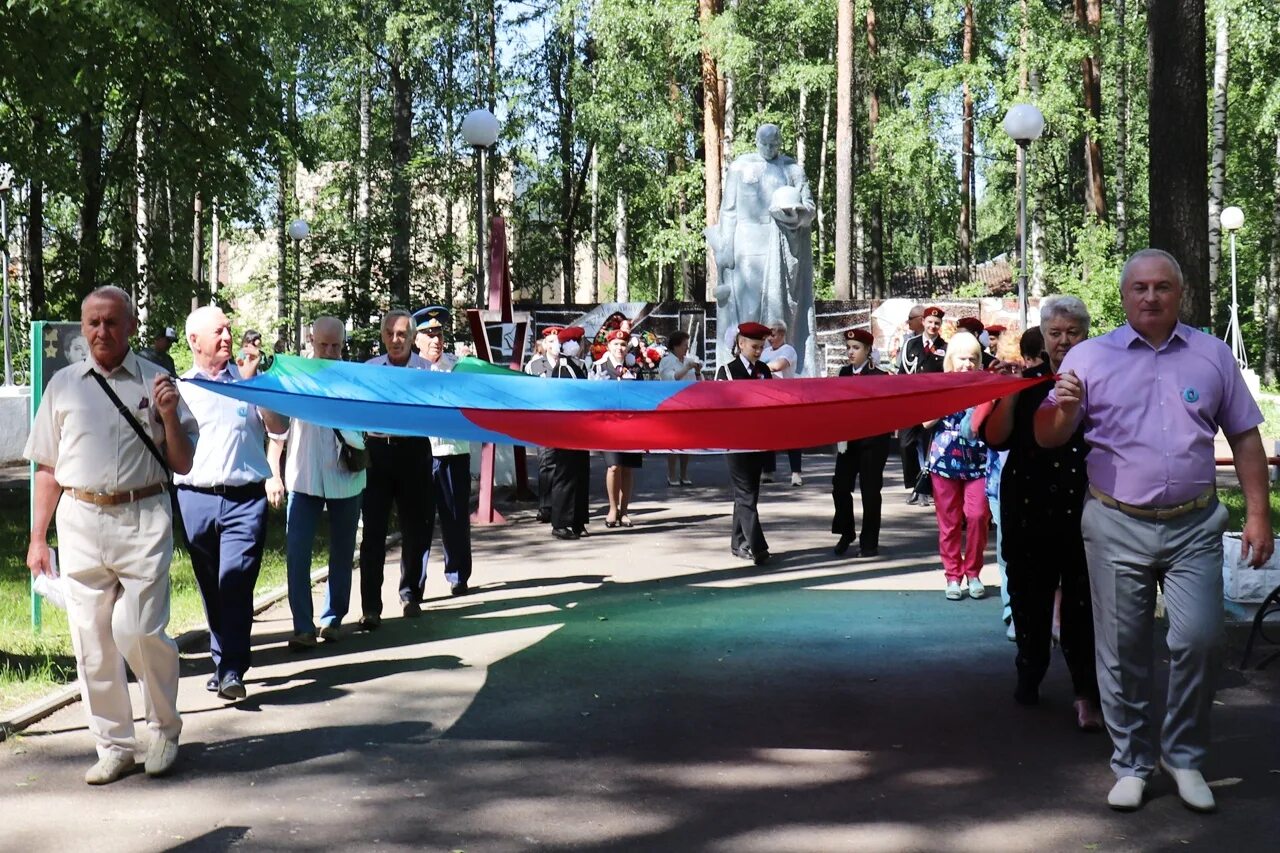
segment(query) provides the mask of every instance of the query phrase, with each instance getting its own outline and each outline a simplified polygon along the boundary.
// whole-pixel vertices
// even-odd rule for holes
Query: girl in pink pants
[[[976,434],[971,423],[972,409],[951,414],[923,425],[934,428],[928,461],[939,531],[939,550],[946,578],[946,598],[959,601],[966,590],[974,600],[985,596],[985,589],[979,578],[987,542],[990,518],[986,492],[987,446]],[[943,369],[948,372],[964,372],[976,369],[980,363],[981,347],[977,339],[967,332],[959,332],[949,341]]]

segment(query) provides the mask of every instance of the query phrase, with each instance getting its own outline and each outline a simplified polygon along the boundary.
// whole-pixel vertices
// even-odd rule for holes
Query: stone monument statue
[[[715,290],[717,306],[717,362],[723,364],[731,359],[732,336],[726,333],[738,323],[752,321],[770,326],[782,320],[788,329],[788,339],[798,353],[797,375],[818,377],[815,331],[814,300],[810,225],[816,210],[802,166],[792,158],[780,154],[781,134],[777,125],[764,124],[756,132],[757,152],[736,157],[727,170],[718,224],[705,231],[719,271],[719,284]]]

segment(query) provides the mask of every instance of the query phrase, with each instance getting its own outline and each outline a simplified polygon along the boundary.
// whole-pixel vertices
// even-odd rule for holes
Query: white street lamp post
[[[0,252],[0,261],[3,265],[3,309],[4,388],[13,386],[11,345],[10,341],[11,323],[9,281],[8,277],[10,260],[9,249],[9,236],[7,218],[7,199],[12,186],[13,172],[7,164],[0,164],[0,244],[3,248]]]
[[[475,153],[476,173],[476,270],[476,304],[478,308],[484,309],[485,259],[486,252],[484,242],[485,233],[486,203],[484,164],[487,150],[496,142],[499,134],[499,125],[497,119],[489,110],[481,108],[469,112],[462,122],[461,132],[466,142],[473,147]]]
[[[300,244],[310,235],[310,227],[306,220],[299,218],[290,222],[287,228],[288,237],[294,241],[294,258],[296,287],[295,292],[294,321],[294,338],[295,354],[302,355],[301,304],[301,291],[302,283],[300,261]]]
[[[1221,211],[1219,224],[1230,233],[1231,261],[1231,312],[1226,340],[1231,347],[1234,356],[1242,370],[1247,369],[1247,355],[1243,343],[1239,321],[1237,289],[1236,242],[1236,231],[1244,225],[1244,215],[1242,209],[1235,206],[1230,206]]]
[[[1021,330],[1025,332],[1027,325],[1027,231],[1026,226],[1027,192],[1026,167],[1030,143],[1039,138],[1044,129],[1044,116],[1038,108],[1029,104],[1016,104],[1009,109],[1003,121],[1003,128],[1019,147],[1022,155],[1019,162],[1019,182],[1020,186],[1019,215],[1020,246],[1019,251],[1020,268],[1018,286],[1019,313]]]

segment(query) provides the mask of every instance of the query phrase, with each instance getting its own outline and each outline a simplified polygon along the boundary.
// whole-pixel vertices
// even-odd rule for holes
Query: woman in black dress
[[[605,522],[606,528],[632,527],[632,522],[627,512],[634,487],[634,470],[642,466],[642,454],[638,452],[620,452],[606,451],[604,455],[606,467],[606,492],[610,503]],[[636,380],[640,378],[639,370],[633,365],[628,365],[626,356],[630,345],[630,334],[619,328],[609,333],[606,339],[607,350],[604,356],[593,364],[589,377],[593,380]]]
[[[1087,484],[1085,458],[1088,451],[1081,428],[1062,448],[1044,449],[1034,441],[1033,416],[1053,386],[1048,381],[997,401],[981,426],[981,435],[993,448],[1010,450],[1001,478],[1001,528],[1017,647],[1015,700],[1028,706],[1039,703],[1039,687],[1051,661],[1051,632],[1056,592],[1061,585],[1061,645],[1074,687],[1076,724],[1083,731],[1101,730],[1095,662],[1090,586],[1080,524]],[[1068,350],[1088,336],[1090,318],[1084,303],[1074,296],[1054,295],[1041,304],[1041,325],[1048,362],[1023,372],[1028,377],[1049,375],[1057,371]]]

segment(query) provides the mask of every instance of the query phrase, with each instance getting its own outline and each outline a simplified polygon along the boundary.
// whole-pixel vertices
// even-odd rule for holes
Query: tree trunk
[[[599,208],[600,203],[599,182],[599,156],[597,151],[593,152],[591,163],[591,174],[590,249],[589,289],[587,295],[589,302],[593,304],[599,301],[599,251],[600,247]]]
[[[1190,326],[1203,327],[1210,324],[1210,293],[1206,285],[1208,276],[1207,117],[1207,83],[1205,69],[1205,23],[1204,0],[1148,0],[1149,179],[1150,245],[1170,252],[1181,264],[1185,285],[1181,308],[1183,318]]]
[[[1099,221],[1105,221],[1107,214],[1102,154],[1100,141],[1102,116],[1101,107],[1101,64],[1099,53],[1101,14],[1101,0],[1073,0],[1077,25],[1087,38],[1091,47],[1089,52],[1081,61],[1083,88],[1083,104],[1088,118],[1084,140],[1085,194],[1085,213]]]
[[[830,135],[830,126],[832,95],[832,90],[829,84],[824,95],[823,113],[819,155],[816,207],[817,241],[817,255],[815,267],[815,281],[820,279],[825,275],[827,250],[827,226],[826,183],[828,154]],[[833,51],[829,47],[827,57],[828,62],[832,61]]]
[[[372,127],[372,99],[370,89],[368,59],[362,55],[358,87],[358,129],[356,209],[356,272],[357,294],[366,299],[371,290],[372,263],[372,249],[370,223],[371,171],[369,159]],[[452,121],[447,121],[448,133],[454,133]],[[451,109],[451,102],[446,101],[446,110]],[[452,229],[447,227],[447,233],[452,234]]]
[[[288,247],[289,239],[287,234],[290,189],[291,185],[290,176],[291,159],[284,149],[283,143],[279,147],[277,168],[278,172],[276,213],[275,217],[277,257],[276,307],[278,332],[286,341],[292,339],[285,333],[291,327],[288,294]]]
[[[838,0],[837,35],[836,203],[834,290],[836,299],[847,300],[852,298],[852,270],[853,156],[852,99],[854,60],[853,41],[854,0]]]
[[[962,56],[966,69],[965,78],[962,87],[962,128],[960,182],[959,186],[961,201],[960,215],[957,231],[957,244],[961,279],[968,280],[972,264],[972,195],[971,185],[974,167],[974,104],[968,77],[974,56],[975,20],[973,0],[965,0],[962,47]]]
[[[390,303],[392,307],[406,307],[409,303],[411,268],[410,250],[412,229],[411,191],[409,170],[411,159],[413,108],[413,90],[407,63],[408,45],[401,43],[399,56],[393,59],[388,65],[391,100],[391,170],[390,187],[391,233],[389,272]]]
[[[880,95],[878,57],[878,42],[874,4],[869,0],[866,15],[867,44],[868,50],[866,65],[866,74],[868,82],[868,164],[871,172],[875,173],[878,163],[878,152],[875,137],[880,111]],[[867,263],[871,295],[880,298],[886,297],[884,263],[883,201],[878,189],[871,201],[869,210],[870,242]]]
[[[194,195],[193,204],[191,274],[195,294],[200,294],[204,278],[204,259],[203,200],[201,194],[197,189]]]
[[[1117,118],[1115,172],[1115,216],[1114,221],[1117,252],[1122,258],[1127,255],[1128,230],[1127,203],[1128,188],[1126,163],[1128,154],[1129,86],[1129,65],[1127,51],[1127,13],[1126,0],[1116,0],[1115,14],[1117,31],[1116,54],[1118,58],[1116,70],[1117,78]]]
[[[46,294],[43,251],[44,217],[44,199],[42,182],[39,176],[33,176],[30,181],[28,193],[28,213],[26,226],[27,248],[27,260],[26,267],[28,279],[28,315],[31,320],[41,319],[45,316],[46,306]]]
[[[705,224],[709,227],[718,223],[722,188],[724,129],[724,83],[719,73],[717,62],[705,38],[701,53],[701,72],[703,103],[703,145],[705,188]],[[698,7],[700,24],[706,31],[721,8],[717,0],[699,0]],[[718,273],[710,246],[706,250],[706,291],[710,296],[718,285]],[[623,195],[619,192],[619,219],[625,223],[625,209]]]
[[[221,234],[220,227],[221,223],[216,201],[211,206],[211,217],[209,274],[211,303],[216,304],[219,291],[221,272],[220,254]]]
[[[95,104],[90,110],[81,114],[78,122],[79,164],[83,193],[78,213],[79,241],[77,255],[78,264],[77,297],[83,298],[97,286],[101,244],[101,231],[100,218],[105,190],[103,163],[104,125],[101,105]]]
[[[1229,41],[1228,22],[1225,8],[1221,8],[1217,13],[1213,77],[1212,151],[1208,194],[1208,287],[1211,295],[1216,292],[1220,272],[1222,249],[1222,231],[1220,218],[1225,190],[1227,144],[1227,113],[1228,59]]]
[[[561,303],[568,303],[573,299],[575,274],[575,224],[574,185],[575,181],[574,158],[574,116],[575,108],[573,88],[574,56],[574,39],[572,26],[567,26],[553,37],[560,41],[552,51],[559,60],[560,67],[554,69],[553,92],[558,114],[557,118],[560,182],[560,251],[562,294]]]
[[[795,159],[802,169],[807,170],[807,146],[806,142],[807,130],[807,112],[808,90],[806,85],[801,84],[799,88],[796,121]],[[803,39],[797,39],[797,59],[802,64],[805,58],[804,43]]]
[[[135,186],[133,231],[134,235],[134,273],[133,294],[140,328],[146,328],[150,304],[152,296],[149,284],[148,253],[149,231],[149,189],[146,171],[147,150],[144,118],[140,113],[135,132]]]
[[[1272,228],[1266,306],[1266,319],[1264,325],[1264,342],[1262,358],[1262,383],[1273,386],[1277,380],[1277,369],[1280,365],[1280,355],[1277,351],[1277,329],[1280,325],[1280,263],[1280,131],[1276,131],[1274,158]]]
[[[630,302],[629,279],[628,226],[627,221],[626,196],[623,190],[619,188],[616,195],[615,226],[615,302]]]

